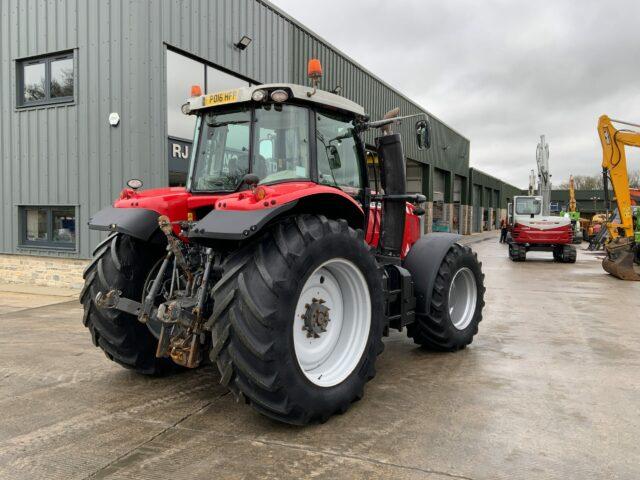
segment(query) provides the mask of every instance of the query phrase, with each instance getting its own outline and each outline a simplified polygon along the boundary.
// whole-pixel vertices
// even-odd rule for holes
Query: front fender
[[[123,233],[144,241],[149,241],[154,232],[158,229],[158,221],[159,213],[152,210],[141,208],[120,208],[108,207],[94,214],[89,220],[88,224],[90,229]]]
[[[425,235],[413,244],[403,262],[403,266],[410,272],[414,283],[414,292],[416,299],[416,313],[420,314],[424,314],[428,313],[436,277],[438,271],[445,256],[453,244],[457,242],[463,236],[456,234],[435,232]]]

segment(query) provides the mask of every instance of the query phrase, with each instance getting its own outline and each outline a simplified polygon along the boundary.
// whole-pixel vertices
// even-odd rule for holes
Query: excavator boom
[[[570,175],[569,182],[569,206],[568,211],[570,212],[574,212],[576,211],[576,207],[575,188],[574,180],[572,175]]]
[[[603,260],[603,267],[606,271],[619,278],[626,280],[635,280],[640,281],[640,274],[637,266],[640,259],[638,245],[635,241],[633,216],[631,206],[631,197],[625,151],[625,146],[631,146],[640,147],[640,132],[627,129],[616,129],[612,123],[617,123],[640,128],[637,124],[611,119],[603,114],[598,120],[598,133],[601,141],[603,152],[602,165],[605,202],[608,202],[608,183],[611,182],[620,217],[620,223],[608,222],[607,226],[611,239],[605,247],[608,256]]]

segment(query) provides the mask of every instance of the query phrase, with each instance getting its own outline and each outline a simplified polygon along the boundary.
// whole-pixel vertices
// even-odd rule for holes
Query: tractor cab
[[[362,107],[338,95],[292,84],[272,84],[237,89],[211,94],[191,97],[183,107],[183,113],[197,116],[194,152],[191,159],[187,188],[191,193],[230,193],[260,185],[268,186],[288,182],[309,182],[338,188],[354,197],[362,197],[366,176],[364,149],[358,133],[367,120]]]
[[[259,233],[264,225],[285,214],[290,215],[297,209],[344,217],[351,225],[366,232],[368,242],[391,257],[403,257],[422,234],[420,215],[425,211],[420,206],[426,199],[424,195],[406,194],[406,166],[400,135],[391,133],[392,125],[404,119],[420,117],[414,126],[419,149],[428,148],[430,144],[429,125],[424,114],[399,117],[399,109],[389,112],[382,120],[371,122],[360,105],[336,94],[317,89],[317,78],[312,65],[309,72],[313,82],[312,86],[279,83],[240,88],[204,95],[197,86],[182,108],[184,114],[198,116],[186,190],[190,196],[212,196],[216,199],[196,213],[198,218],[209,213],[188,235],[193,240],[215,242],[245,239]],[[383,160],[384,168],[376,172],[373,192],[369,187],[365,149],[362,133],[371,129],[381,129],[381,135],[376,139],[378,154]],[[385,223],[381,218],[385,209],[389,214]],[[255,210],[255,216],[245,215],[246,210]],[[227,232],[230,224],[234,224],[233,233]],[[224,195],[224,202],[216,200]]]

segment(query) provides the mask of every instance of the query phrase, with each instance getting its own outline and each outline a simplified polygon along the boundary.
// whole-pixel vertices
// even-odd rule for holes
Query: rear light
[[[135,191],[132,189],[128,188],[124,188],[121,192],[119,196],[119,200],[124,200],[132,198],[135,196]]]
[[[264,199],[267,195],[267,193],[264,187],[259,187],[255,189],[254,194],[255,198],[259,201]]]

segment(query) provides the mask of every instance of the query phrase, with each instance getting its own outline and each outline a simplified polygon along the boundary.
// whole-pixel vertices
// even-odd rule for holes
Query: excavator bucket
[[[640,266],[635,266],[634,259],[636,253],[632,250],[628,250],[622,251],[618,250],[614,255],[608,254],[602,263],[603,269],[612,275],[623,280],[640,281]]]

